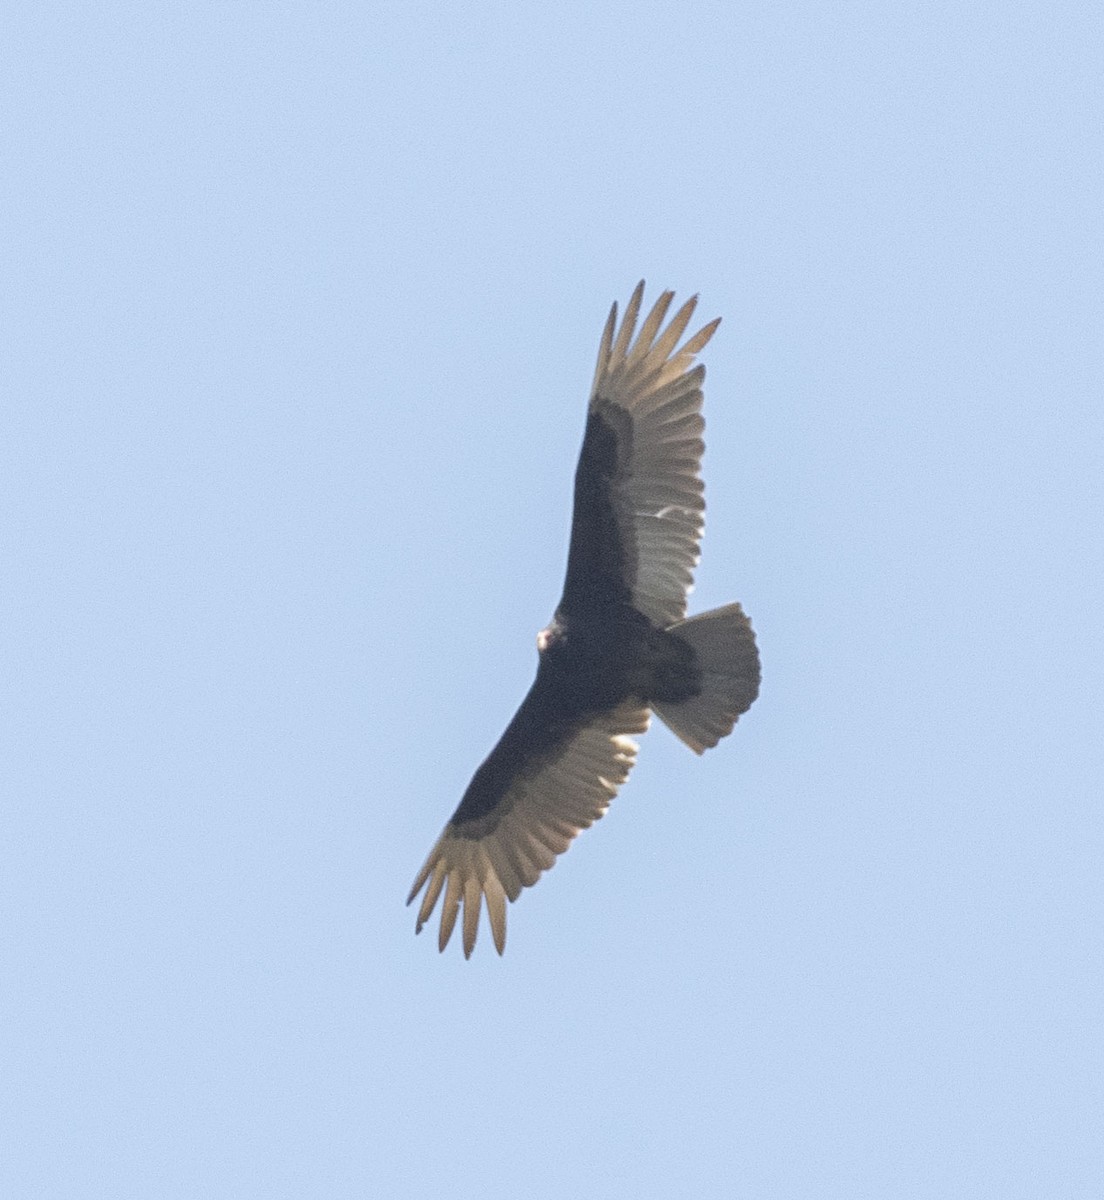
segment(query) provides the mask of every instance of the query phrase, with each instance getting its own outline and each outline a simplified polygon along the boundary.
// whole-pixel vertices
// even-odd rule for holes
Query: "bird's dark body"
[[[626,700],[679,702],[697,693],[701,676],[687,643],[658,628],[632,606],[628,587],[629,553],[618,527],[611,489],[618,463],[618,446],[623,454],[632,427],[616,432],[611,424],[617,409],[590,413],[575,480],[574,519],[564,591],[552,622],[545,631],[537,676],[527,696],[491,754],[477,770],[450,823],[464,836],[480,838],[495,826],[506,791],[521,774],[531,773],[558,751],[566,739],[596,714],[614,709]]]
[[[520,775],[530,774],[560,750],[565,740],[597,714],[613,709],[627,700],[680,702],[698,693],[701,674],[686,643],[653,625],[643,614],[626,604],[597,609],[591,606],[569,616],[561,606],[550,626],[533,685],[493,751],[476,772],[450,823],[465,837],[481,838],[498,823],[505,794]]]

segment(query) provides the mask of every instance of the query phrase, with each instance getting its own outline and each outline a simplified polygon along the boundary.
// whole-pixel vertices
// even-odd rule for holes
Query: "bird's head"
[[[553,618],[549,625],[539,631],[536,638],[538,651],[542,655],[562,637],[563,631],[558,619]]]

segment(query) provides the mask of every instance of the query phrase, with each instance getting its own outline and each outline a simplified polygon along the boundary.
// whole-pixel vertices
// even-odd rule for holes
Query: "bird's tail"
[[[758,694],[760,681],[759,657],[751,624],[739,604],[734,603],[701,614],[668,627],[667,632],[685,642],[693,651],[695,663],[701,673],[701,690],[697,695],[678,703],[652,703],[653,710],[683,742],[700,755],[730,733],[738,717],[748,709]]]

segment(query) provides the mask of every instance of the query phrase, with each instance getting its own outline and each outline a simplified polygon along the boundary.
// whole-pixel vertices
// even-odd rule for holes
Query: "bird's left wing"
[[[566,724],[544,711],[539,678],[490,756],[477,771],[461,803],[434,846],[413,885],[407,904],[426,888],[416,919],[418,933],[429,919],[443,890],[444,896],[439,935],[439,950],[446,947],[463,903],[463,950],[467,958],[475,945],[481,905],[485,901],[495,946],[502,955],[506,938],[506,900],[513,902],[524,887],[532,886],[579,833],[601,817],[634,764],[637,748],[629,735],[647,730],[649,710],[631,703]]]
[[[588,413],[587,428],[576,474],[574,515],[562,607],[567,614],[595,604],[628,603],[662,627],[684,618],[702,533],[704,504],[700,467],[703,450],[702,385],[706,369],[694,360],[713,335],[720,319],[709,322],[680,345],[695,309],[697,297],[690,298],[663,327],[674,293],[663,292],[637,331],[644,286],[642,281],[632,294],[619,327],[614,304],[602,336]]]

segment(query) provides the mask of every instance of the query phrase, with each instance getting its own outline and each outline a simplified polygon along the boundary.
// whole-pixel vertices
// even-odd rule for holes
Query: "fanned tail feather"
[[[731,731],[739,716],[748,709],[758,695],[760,680],[760,665],[754,634],[749,620],[739,604],[731,604],[671,625],[668,632],[682,639],[692,650],[701,675],[701,689],[698,695],[678,704],[654,703],[654,711],[682,741],[699,754],[714,746]]]

